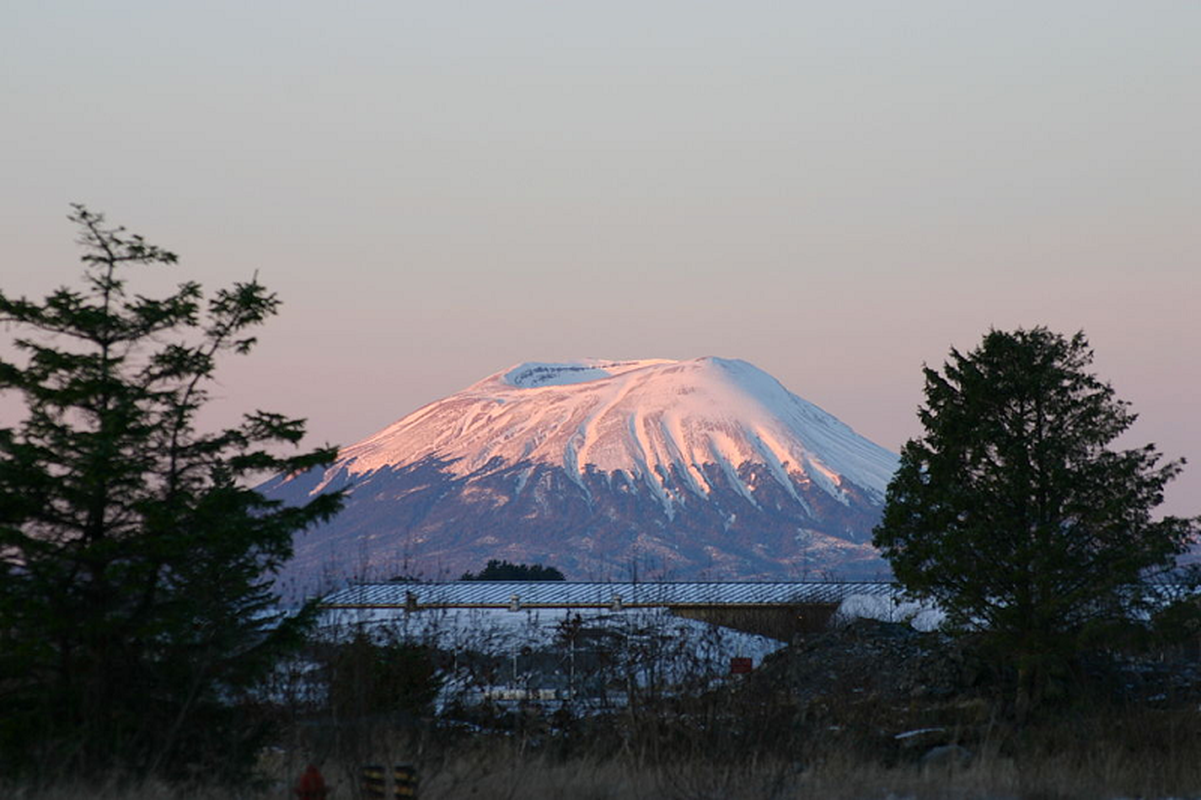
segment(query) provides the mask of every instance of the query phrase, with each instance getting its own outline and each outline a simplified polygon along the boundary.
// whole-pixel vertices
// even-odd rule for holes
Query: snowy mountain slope
[[[548,561],[580,577],[630,568],[639,558],[676,577],[799,577],[823,571],[879,574],[883,567],[868,542],[897,456],[861,437],[830,414],[784,389],[774,378],[745,361],[705,358],[687,361],[649,360],[519,364],[422,408],[372,436],[341,451],[337,463],[322,473],[274,480],[264,488],[271,495],[297,498],[329,487],[354,486],[346,513],[297,544],[298,563],[343,562],[353,555],[366,565],[408,564],[408,571],[456,575],[494,558]]]
[[[647,483],[669,508],[684,497],[672,497],[663,476],[675,469],[688,478],[688,488],[703,496],[711,490],[700,467],[718,463],[729,475],[746,460],[766,464],[782,486],[789,487],[788,472],[803,473],[837,499],[845,497],[838,484],[847,478],[880,498],[895,466],[895,456],[859,436],[832,416],[784,389],[775,379],[745,361],[705,358],[692,361],[580,362],[569,364],[524,364],[493,375],[459,393],[425,407],[341,453],[339,462],[351,476],[432,456],[456,462],[451,469],[461,475],[481,470],[497,457],[509,465],[524,461],[562,466],[569,476],[579,476],[590,463],[603,472],[623,471]],[[752,488],[736,480],[739,491],[753,500]]]

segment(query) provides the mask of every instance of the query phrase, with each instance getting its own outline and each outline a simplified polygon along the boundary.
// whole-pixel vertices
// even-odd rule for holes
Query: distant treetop
[[[523,564],[515,564],[502,560],[489,560],[486,566],[478,573],[465,572],[459,580],[466,581],[564,581],[565,577],[557,568],[544,566],[540,564],[529,565]]]

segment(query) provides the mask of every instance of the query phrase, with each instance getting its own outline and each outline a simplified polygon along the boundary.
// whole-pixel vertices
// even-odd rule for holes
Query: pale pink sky
[[[78,276],[66,203],[81,200],[184,257],[171,279],[197,278],[212,288],[257,272],[287,303],[254,357],[223,372],[225,401],[213,419],[253,405],[308,417],[315,439],[350,444],[418,407],[519,360],[720,356],[746,358],[889,449],[916,433],[922,362],[940,365],[951,345],[970,349],[990,326],[1085,330],[1097,351],[1096,370],[1142,415],[1129,444],[1154,441],[1169,455],[1195,461],[1169,491],[1169,512],[1201,514],[1201,147],[1201,4],[1193,2],[868,3],[555,2],[167,3],[15,3],[0,13],[1,236],[5,291],[36,294]]]

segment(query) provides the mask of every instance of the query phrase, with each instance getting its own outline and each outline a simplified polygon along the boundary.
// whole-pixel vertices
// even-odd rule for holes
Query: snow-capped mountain
[[[352,487],[346,510],[331,523],[298,538],[292,575],[324,570],[338,577],[387,577],[401,573],[443,578],[481,567],[490,558],[554,564],[571,577],[629,579],[632,573],[665,578],[800,578],[835,573],[842,577],[878,576],[886,568],[868,541],[898,457],[860,436],[830,414],[784,389],[774,378],[745,361],[705,357],[689,361],[649,360],[519,364],[418,410],[372,436],[342,450],[336,463],[325,471],[272,480],[262,488],[268,495],[295,500],[327,488]]]

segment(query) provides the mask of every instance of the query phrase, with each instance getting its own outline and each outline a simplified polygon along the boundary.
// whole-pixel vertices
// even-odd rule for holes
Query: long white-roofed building
[[[450,582],[400,582],[355,584],[327,595],[321,603],[326,610],[413,613],[437,610],[468,609],[571,611],[586,610],[620,612],[629,609],[663,609],[673,614],[788,641],[795,635],[823,629],[839,606],[850,597],[866,597],[898,604],[902,591],[896,584],[884,582],[719,582],[454,581]]]

